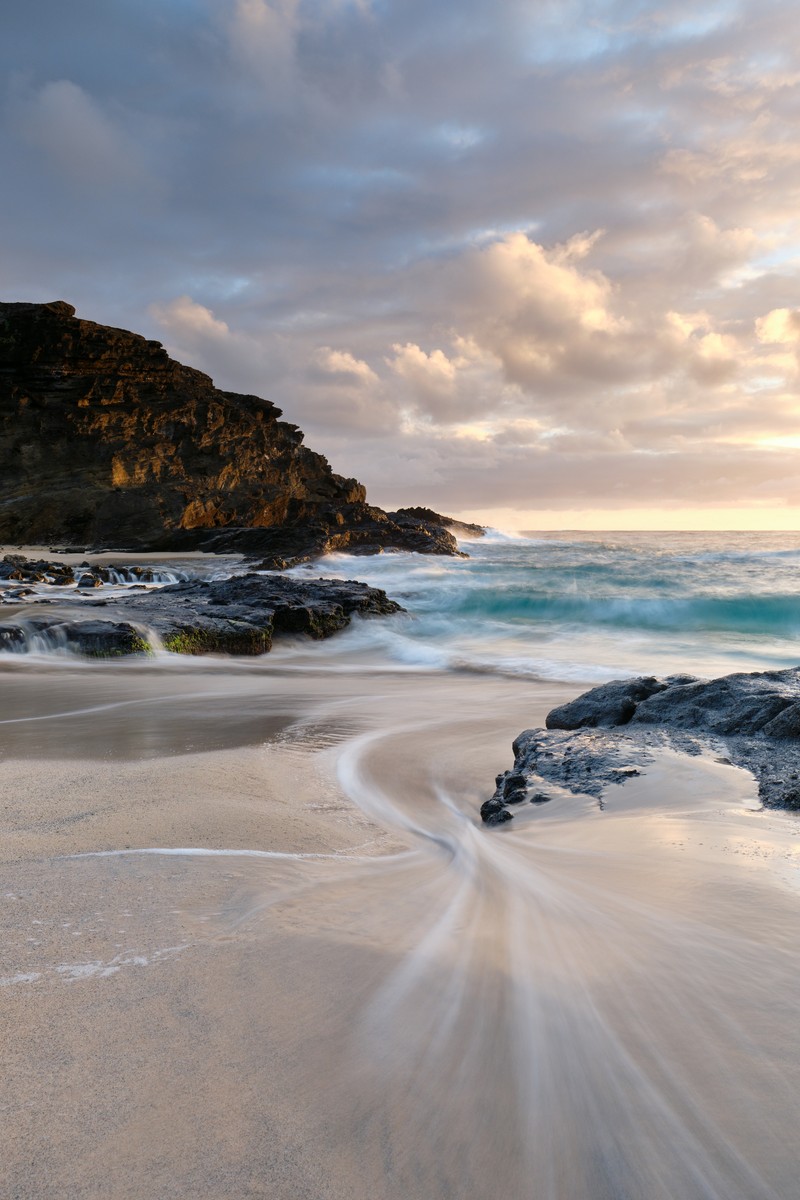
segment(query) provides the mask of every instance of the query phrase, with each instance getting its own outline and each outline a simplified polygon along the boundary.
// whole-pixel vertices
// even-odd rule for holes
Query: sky
[[[174,356],[209,373],[220,387],[269,397],[342,474],[363,480],[370,500],[387,508],[415,503],[507,528],[800,528],[800,13],[795,0],[694,3],[633,0],[54,0],[6,6],[1,43],[0,299],[71,302],[80,316],[159,338]]]

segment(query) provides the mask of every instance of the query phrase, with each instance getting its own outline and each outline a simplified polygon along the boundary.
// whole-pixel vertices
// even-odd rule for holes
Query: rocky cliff
[[[76,318],[70,304],[57,302],[46,304],[0,303],[0,542],[152,549],[200,547],[235,549],[257,529],[281,534],[276,562],[302,559],[327,548],[326,530],[333,532],[336,548],[347,549],[349,529],[363,550],[393,546],[437,553],[457,552],[452,535],[423,521],[395,521],[367,504],[363,485],[333,473],[326,459],[304,446],[298,427],[280,420],[281,411],[268,401],[217,389],[207,375],[172,360],[159,342]]]

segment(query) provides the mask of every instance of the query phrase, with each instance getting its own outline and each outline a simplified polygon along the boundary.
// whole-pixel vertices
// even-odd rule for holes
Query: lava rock
[[[234,550],[268,559],[271,566],[293,565],[334,549],[369,554],[389,547],[435,554],[458,554],[454,536],[439,523],[398,513],[394,518],[366,504],[365,488],[357,480],[336,475],[325,458],[306,447],[298,426],[280,420],[282,410],[260,397],[219,390],[208,376],[171,359],[160,343],[129,332],[78,319],[71,304],[0,303],[0,542],[161,550]]]
[[[652,677],[627,680],[616,680],[592,689],[575,700],[553,709],[546,717],[547,729],[574,729],[584,727],[611,727],[624,724],[632,719],[640,702],[663,690],[667,685]]]
[[[520,789],[525,790],[527,783],[526,777],[523,774],[514,772],[515,773],[508,773],[504,778],[502,784],[502,792],[504,797],[507,798],[512,794]]]
[[[497,789],[487,813],[493,813],[513,795],[519,778],[526,784],[533,804],[552,798],[538,788],[545,781],[574,793],[601,797],[606,788],[644,773],[656,747],[667,744],[691,754],[712,750],[719,761],[748,769],[757,780],[760,799],[766,806],[800,810],[800,728],[800,667],[783,670],[734,674],[706,681],[690,675],[616,680],[593,689],[547,714],[546,729],[526,729],[513,741],[514,769],[497,776]]]
[[[342,552],[357,555],[371,555],[394,549],[419,553],[466,557],[459,549],[455,538],[447,529],[412,518],[396,519],[379,508],[363,503],[352,503],[336,508],[329,506],[321,509],[312,517],[288,521],[283,525],[270,528],[232,529],[216,533],[198,542],[197,548],[216,553],[238,552],[257,562],[257,569],[275,571],[307,563],[329,553]]]
[[[486,527],[476,524],[465,522],[436,512],[429,508],[421,506],[402,507],[388,515],[393,518],[399,518],[410,517],[424,522],[430,525],[439,525],[463,537],[476,538],[486,536]]]
[[[153,652],[139,629],[127,623],[92,619],[66,620],[62,617],[37,616],[25,618],[24,623],[0,622],[0,650],[21,651],[34,648],[65,649],[93,658],[108,658]]]
[[[2,625],[0,648],[22,648],[34,633],[48,642],[94,656],[117,656],[150,650],[159,643],[172,652],[193,655],[220,653],[236,655],[259,655],[270,651],[274,635],[301,634],[316,639],[326,638],[348,626],[353,615],[387,615],[404,611],[382,591],[359,582],[318,579],[306,581],[274,575],[266,576],[251,573],[220,581],[186,581],[131,596],[84,601],[79,611],[66,611],[62,617],[39,617],[37,602],[28,605],[24,614]],[[108,617],[100,621],[86,613],[86,608],[108,609]]]
[[[506,809],[501,801],[493,797],[482,804],[480,812],[481,818],[484,823],[491,826],[505,823],[513,818],[513,814]]]

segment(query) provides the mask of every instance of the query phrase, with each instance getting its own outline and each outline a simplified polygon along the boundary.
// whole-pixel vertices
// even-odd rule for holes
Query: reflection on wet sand
[[[1,997],[13,1031],[1,1105],[8,1136],[5,1189],[15,1197],[233,1196],[481,1200],[496,1193],[534,1200],[786,1200],[796,1189],[795,1119],[800,1051],[795,1011],[800,955],[794,934],[800,822],[789,815],[756,812],[752,780],[732,767],[664,752],[645,775],[614,791],[604,809],[580,795],[521,812],[508,828],[489,833],[478,824],[477,807],[509,760],[509,738],[564,697],[566,690],[518,680],[396,670],[339,655],[336,672],[298,647],[248,665],[40,667],[4,676],[0,723],[8,797]]]

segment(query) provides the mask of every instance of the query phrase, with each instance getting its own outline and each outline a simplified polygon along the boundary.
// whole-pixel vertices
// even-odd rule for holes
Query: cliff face
[[[298,427],[280,420],[281,411],[265,399],[217,390],[208,376],[173,361],[159,343],[128,332],[77,319],[70,304],[57,302],[49,304],[0,303],[0,542],[16,544],[54,542],[140,548],[197,543],[202,532],[234,527],[272,527],[307,522],[323,512],[365,503],[363,485],[333,473],[326,459],[305,447]]]

